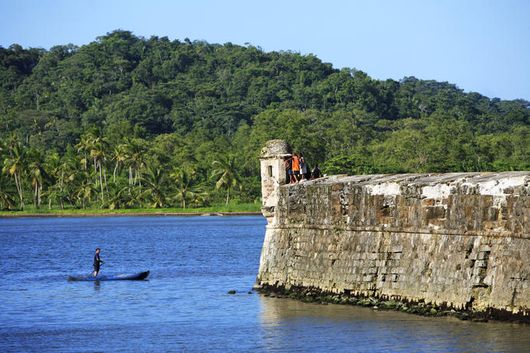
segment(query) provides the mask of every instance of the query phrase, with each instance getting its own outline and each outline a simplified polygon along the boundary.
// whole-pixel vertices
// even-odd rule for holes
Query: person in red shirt
[[[294,178],[294,182],[298,182],[299,181],[300,167],[300,162],[299,155],[296,153],[295,153],[292,158],[292,170]]]

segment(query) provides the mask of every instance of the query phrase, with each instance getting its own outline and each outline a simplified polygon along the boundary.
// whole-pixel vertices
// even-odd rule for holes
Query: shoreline
[[[464,321],[485,322],[491,321],[506,322],[523,325],[530,325],[530,317],[521,312],[517,313],[512,313],[502,309],[488,308],[482,311],[476,311],[465,309],[454,308],[446,305],[439,305],[432,303],[426,303],[422,301],[413,301],[400,298],[392,298],[381,296],[358,295],[342,293],[334,293],[321,290],[317,288],[300,286],[287,289],[283,286],[267,285],[254,285],[253,290],[266,297],[279,298],[279,299],[286,298],[296,300],[307,303],[320,304],[333,304],[359,306],[371,308],[374,310],[389,311],[396,311],[415,315],[433,317],[454,317]]]
[[[245,211],[223,212],[170,212],[172,211],[164,212],[111,212],[82,212],[48,213],[24,213],[0,214],[0,218],[51,218],[68,217],[72,218],[79,217],[122,217],[131,216],[135,217],[144,216],[179,216],[177,217],[186,216],[257,216],[263,214],[260,212]]]

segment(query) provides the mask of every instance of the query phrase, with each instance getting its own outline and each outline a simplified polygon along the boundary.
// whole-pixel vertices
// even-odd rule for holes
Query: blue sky
[[[490,97],[509,99],[521,98],[530,100],[530,0],[380,0],[352,1],[324,0],[320,1],[234,0],[215,1],[211,0],[176,1],[150,0],[0,0],[0,45],[6,47],[14,43],[27,47],[39,47],[48,48],[54,45],[72,43],[78,45],[89,43],[99,36],[116,29],[130,30],[137,35],[147,37],[154,35],[178,39],[204,40],[214,43],[252,44],[267,50],[290,50],[306,54],[312,53],[337,68],[347,67],[359,69],[378,79],[400,79],[407,76],[453,82],[467,92],[475,91]]]

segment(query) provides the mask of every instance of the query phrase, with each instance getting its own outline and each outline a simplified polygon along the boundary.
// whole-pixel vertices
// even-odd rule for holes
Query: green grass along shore
[[[196,208],[146,208],[124,209],[75,209],[71,208],[67,209],[55,209],[27,207],[23,210],[11,211],[0,211],[0,217],[39,217],[82,216],[139,216],[174,215],[178,216],[195,215],[257,215],[261,214],[260,209],[261,205],[258,203],[243,203],[237,204],[223,205],[225,204]]]

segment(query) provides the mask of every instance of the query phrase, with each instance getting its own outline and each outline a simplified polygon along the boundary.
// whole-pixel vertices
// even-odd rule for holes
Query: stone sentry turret
[[[268,141],[263,149],[262,149],[260,158],[261,174],[262,200],[262,212],[269,222],[274,213],[274,209],[278,202],[278,191],[281,185],[286,184],[287,180],[286,170],[284,166],[284,162],[286,158],[291,156],[291,149],[287,142],[283,140],[276,139]]]

